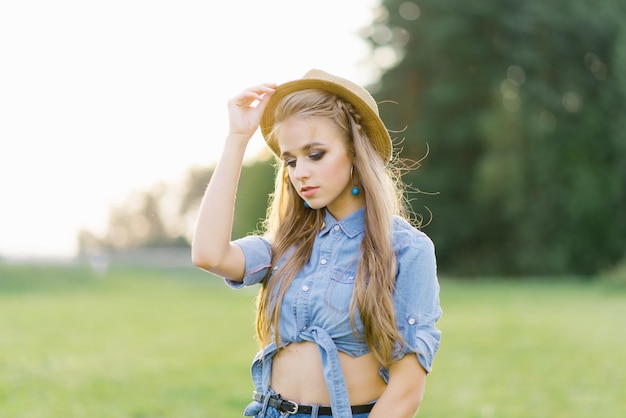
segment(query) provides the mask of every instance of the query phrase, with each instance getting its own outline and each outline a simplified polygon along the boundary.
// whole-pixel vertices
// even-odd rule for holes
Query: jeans
[[[271,396],[277,394],[271,387],[265,395],[265,399],[263,403],[259,402],[255,400],[248,404],[244,411],[243,415],[247,417],[262,418],[331,418],[331,415],[319,415],[317,408],[321,405],[313,405],[313,410],[311,414],[299,413],[295,414],[291,414],[287,412],[282,412],[268,404]],[[368,418],[369,412],[354,414],[343,414],[349,416],[342,416],[339,418]],[[375,400],[371,403],[374,404]]]
[[[281,412],[276,409],[272,407],[268,407],[265,414],[261,415],[262,414],[255,415],[255,418],[329,418],[332,416],[326,415],[319,416],[314,410],[312,414],[296,414],[292,415],[287,413]],[[352,418],[367,418],[369,415],[369,413],[363,413],[352,415]]]

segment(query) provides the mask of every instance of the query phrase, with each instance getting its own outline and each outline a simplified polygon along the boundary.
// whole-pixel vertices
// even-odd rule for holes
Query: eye
[[[286,158],[284,161],[284,165],[288,167],[295,167],[296,163],[296,159],[294,158]]]
[[[316,161],[321,160],[325,154],[325,152],[323,151],[316,151],[311,153],[310,152],[309,157],[310,159]]]

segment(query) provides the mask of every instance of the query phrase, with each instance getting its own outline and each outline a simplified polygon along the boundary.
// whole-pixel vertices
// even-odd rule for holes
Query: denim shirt
[[[350,324],[349,309],[364,230],[365,209],[361,208],[339,222],[326,210],[325,224],[316,237],[310,259],[294,279],[283,300],[279,325],[279,334],[283,343],[310,341],[316,343],[320,349],[325,378],[331,398],[331,406],[335,417],[350,417],[350,405],[338,354],[339,350],[355,358],[370,352],[363,337],[363,326],[359,313],[355,314],[356,331],[360,336],[354,334]],[[401,218],[395,216],[393,224],[393,248],[396,259],[396,281],[394,295],[395,313],[398,329],[405,342],[394,355],[397,360],[407,353],[414,353],[425,370],[429,373],[440,342],[440,332],[435,325],[441,314],[434,248],[432,241],[423,233]],[[249,236],[234,242],[244,251],[246,265],[243,283],[225,279],[229,286],[236,288],[262,283],[271,265],[271,244],[261,236]],[[251,370],[256,392],[268,393],[271,373],[271,361],[278,348],[273,342],[256,354]],[[387,383],[390,371],[382,367],[379,373]],[[274,271],[285,261],[280,260]]]

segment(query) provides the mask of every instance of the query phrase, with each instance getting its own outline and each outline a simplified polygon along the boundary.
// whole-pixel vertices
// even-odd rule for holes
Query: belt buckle
[[[293,404],[293,406],[292,410],[286,411],[284,411],[292,415],[297,413],[299,409],[299,406],[296,402],[290,401],[285,400],[284,402],[286,403]]]

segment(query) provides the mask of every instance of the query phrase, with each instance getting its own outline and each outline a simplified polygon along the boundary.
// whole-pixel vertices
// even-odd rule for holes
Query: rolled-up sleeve
[[[262,282],[268,271],[271,265],[271,253],[272,255],[271,245],[266,239],[260,236],[248,236],[237,240],[233,242],[242,249],[245,257],[245,269],[243,281],[234,281],[227,278],[224,278],[226,284],[232,288],[238,289],[243,287],[257,284]]]
[[[441,334],[436,325],[442,314],[439,296],[440,289],[437,277],[437,270],[434,246],[431,240],[425,235],[419,235],[407,245],[402,248],[397,258],[397,263],[398,272],[394,299],[398,328],[404,340],[399,357],[408,353],[415,353],[422,367],[429,373],[432,369],[433,360],[439,347]]]

